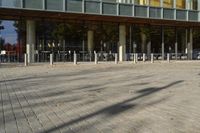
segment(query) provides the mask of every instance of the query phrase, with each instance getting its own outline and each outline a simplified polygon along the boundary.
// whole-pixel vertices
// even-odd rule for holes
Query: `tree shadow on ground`
[[[49,129],[45,132],[54,132],[65,127],[67,127],[77,123],[91,118],[98,115],[103,114],[107,116],[107,117],[120,114],[121,113],[130,109],[137,107],[138,105],[129,103],[135,100],[140,99],[144,97],[148,96],[161,91],[165,89],[169,88],[177,84],[184,82],[183,80],[179,80],[171,83],[165,86],[161,87],[156,87],[146,88],[138,91],[136,92],[140,94],[139,95],[135,97],[133,97],[118,103],[112,105],[101,109],[95,112],[81,117],[70,121],[52,128]]]

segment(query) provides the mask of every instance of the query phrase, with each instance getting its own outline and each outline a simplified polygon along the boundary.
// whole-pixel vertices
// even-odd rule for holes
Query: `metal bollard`
[[[38,52],[37,57],[37,61],[40,62],[40,56]]]
[[[92,54],[91,50],[89,54],[90,58],[90,63],[92,60]]]
[[[146,55],[147,54],[143,53],[143,62],[147,61],[146,60]]]
[[[135,56],[136,60],[136,64],[138,61],[138,56],[137,52]]]
[[[118,64],[118,54],[116,52],[115,57],[115,64]]]
[[[53,54],[50,54],[50,64],[52,67],[53,63]]]
[[[154,54],[151,54],[151,63],[154,63]]]
[[[97,54],[98,53],[94,52],[95,58],[95,64],[98,64],[98,59]]]
[[[167,57],[167,62],[170,63],[170,54],[168,52]]]
[[[27,66],[28,66],[28,56],[25,52],[24,57],[24,65]]]
[[[134,64],[138,63],[136,61],[136,54],[134,52]]]
[[[77,55],[75,51],[74,52],[74,65],[77,65]]]

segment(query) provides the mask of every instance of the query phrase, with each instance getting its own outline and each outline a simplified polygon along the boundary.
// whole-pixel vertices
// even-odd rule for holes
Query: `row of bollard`
[[[24,54],[24,65],[27,66],[28,66],[28,54]],[[98,64],[98,55],[95,51],[94,53],[94,58],[95,56],[94,63],[97,64]],[[134,55],[134,60],[133,61],[135,65],[138,61],[138,55],[136,52]],[[74,54],[74,65],[77,65],[77,55],[75,51]],[[53,54],[50,54],[50,64],[52,67],[54,62],[53,61]],[[115,54],[115,64],[118,64],[118,54]],[[154,55],[152,52],[151,57],[151,63],[154,63]],[[144,63],[146,60],[146,54],[143,54],[142,58]],[[170,54],[167,54],[167,62],[170,63]]]

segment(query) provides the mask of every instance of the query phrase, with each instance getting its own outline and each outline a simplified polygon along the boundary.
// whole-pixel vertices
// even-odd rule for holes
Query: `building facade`
[[[93,51],[104,53],[118,53],[119,57],[119,61],[123,61],[128,60],[128,55],[135,53],[145,53],[148,55],[154,53],[161,56],[159,57],[164,60],[167,52],[174,55],[176,59],[182,56],[187,56],[187,59],[196,59],[200,46],[200,34],[199,30],[200,24],[200,0],[0,0],[0,30],[0,37],[1,61],[23,61],[23,54],[28,53],[28,62],[35,62],[39,57],[41,61],[45,61],[50,53],[53,53],[61,55],[71,54],[75,51],[80,54],[83,60],[88,53],[93,53]]]

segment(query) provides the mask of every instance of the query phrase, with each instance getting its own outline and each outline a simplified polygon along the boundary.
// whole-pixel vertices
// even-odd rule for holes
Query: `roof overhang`
[[[164,26],[191,27],[200,27],[200,22],[176,21],[174,20],[154,19],[144,18],[131,17],[121,16],[99,15],[94,14],[76,13],[63,12],[49,11],[34,10],[22,9],[1,8],[0,9],[0,19],[12,20],[25,19],[41,20],[41,19],[57,21],[73,20],[76,21],[88,21],[103,22],[107,22],[131,24],[135,24],[150,25],[154,26],[155,25]]]

